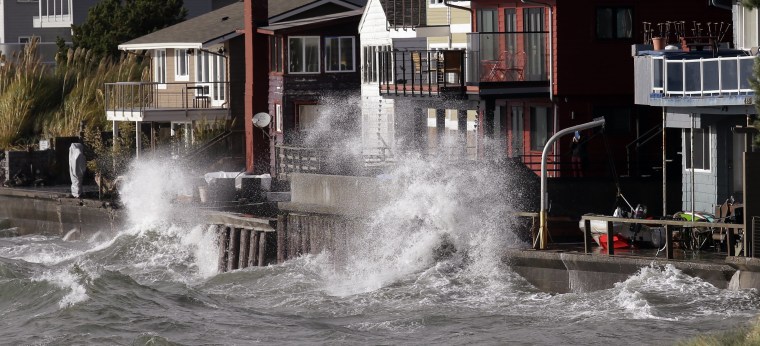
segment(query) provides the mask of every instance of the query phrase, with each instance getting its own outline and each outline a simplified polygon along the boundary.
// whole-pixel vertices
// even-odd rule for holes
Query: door
[[[523,31],[525,32],[524,43],[525,60],[524,67],[524,80],[546,80],[546,40],[544,30],[544,8],[527,8],[523,10]]]
[[[196,63],[196,85],[203,87],[196,92],[196,99],[203,101],[208,100],[211,106],[220,107],[226,102],[227,85],[226,84],[226,57],[204,51],[198,52]]]
[[[524,127],[523,106],[511,106],[511,125],[509,131],[511,139],[510,152],[510,157],[514,158],[519,156],[524,153],[523,149],[524,143]]]

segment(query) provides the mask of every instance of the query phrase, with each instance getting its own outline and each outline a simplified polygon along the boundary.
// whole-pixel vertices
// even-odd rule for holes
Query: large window
[[[325,38],[325,46],[326,56],[325,54],[326,68],[326,72],[355,72],[354,37],[350,36],[345,36],[343,37],[329,37]]]
[[[199,92],[199,95],[210,96],[213,104],[218,105],[222,103],[226,100],[226,60],[224,56],[211,53],[207,51],[200,51],[196,56],[196,82],[204,87],[202,92]]]
[[[175,81],[189,81],[189,55],[187,49],[175,49]]]
[[[378,81],[379,70],[378,67],[379,52],[388,51],[390,50],[390,46],[363,46],[363,83],[373,83]]]
[[[305,36],[303,37],[290,37],[288,51],[289,49],[289,73],[320,73],[320,36]]]
[[[307,131],[314,127],[319,116],[319,106],[312,104],[303,104],[298,106],[298,127],[300,131]]]
[[[628,39],[632,38],[633,25],[632,14],[632,9],[625,7],[601,7],[597,9],[596,21],[597,20],[596,26],[597,38],[604,39]]]
[[[530,115],[530,134],[531,150],[536,151],[542,151],[548,139],[553,132],[553,126],[552,115],[549,107],[530,107],[531,114]]]
[[[282,36],[270,36],[270,72],[283,72],[282,49]]]
[[[709,129],[695,128],[693,139],[694,149],[693,154],[694,162],[693,167],[691,159],[692,155],[691,150],[691,129],[684,129],[684,150],[683,155],[685,156],[686,164],[686,169],[706,170],[710,170],[710,133]]]
[[[166,50],[156,50],[154,61],[154,81],[157,83],[162,84],[166,83]]]

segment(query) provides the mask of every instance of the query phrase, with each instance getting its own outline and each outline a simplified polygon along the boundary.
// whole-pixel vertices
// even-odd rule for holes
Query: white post
[[[136,132],[135,136],[136,140],[135,142],[136,150],[136,158],[139,158],[140,154],[141,138],[140,123],[141,122],[137,121],[135,122],[136,128],[135,126]]]
[[[554,142],[562,136],[573,132],[601,126],[605,124],[604,118],[598,118],[596,120],[564,129],[558,132],[549,139],[545,145],[542,154],[541,165],[540,211],[539,216],[540,220],[539,235],[540,244],[539,249],[545,249],[548,241],[548,237],[546,201],[548,196],[546,191],[547,177],[547,166],[546,168],[548,154]]]

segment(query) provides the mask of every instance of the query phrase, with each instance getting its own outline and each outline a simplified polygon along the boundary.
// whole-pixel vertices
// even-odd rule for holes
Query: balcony
[[[472,33],[468,34],[467,84],[483,89],[498,88],[520,88],[520,90],[546,93],[548,90],[549,72],[548,68],[549,64],[548,45],[550,37],[548,32],[516,32],[502,33],[495,32],[491,33]]]
[[[635,75],[636,103],[653,106],[682,107],[721,106],[742,106],[754,103],[754,92],[749,82],[752,77],[755,57],[746,55],[744,51],[724,50],[716,52],[686,52],[677,50],[675,51],[644,51],[635,56]]]
[[[33,17],[33,26],[36,28],[63,28],[70,27],[73,23],[73,0],[39,0],[39,15]]]
[[[379,86],[381,94],[400,96],[412,96],[465,95],[465,50],[424,50],[402,51],[379,51]]]
[[[228,97],[229,83],[225,82],[211,83],[167,83],[143,82],[121,82],[117,83],[105,83],[105,104],[107,119],[111,121],[179,122],[224,120],[229,117]]]

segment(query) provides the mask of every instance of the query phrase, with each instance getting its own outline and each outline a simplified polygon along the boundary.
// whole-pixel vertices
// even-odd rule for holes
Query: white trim
[[[472,28],[471,23],[461,23],[459,24],[451,24],[450,27],[450,32],[453,33],[468,33],[472,32]]]
[[[153,80],[157,83],[157,89],[166,89],[167,73],[166,69],[168,64],[167,61],[167,56],[166,49],[157,49],[152,59],[153,65]],[[163,71],[164,76],[163,77],[163,83],[160,83],[159,76],[159,71],[158,67],[159,61],[159,53],[163,51],[163,58],[164,62]]]
[[[204,46],[200,43],[146,43],[142,44],[122,44],[118,46],[118,50],[155,50],[171,48],[176,49],[200,49]]]
[[[350,10],[360,9],[362,7],[351,3],[339,0],[319,0],[308,4],[291,10],[276,16],[269,18],[270,25],[292,16],[312,9],[328,3],[332,3],[336,5],[345,7]]]
[[[174,81],[190,81],[190,62],[189,53],[187,49],[174,49],[174,76]],[[179,53],[184,51],[185,69],[185,74],[181,74],[180,68],[180,59],[182,58]]]
[[[707,138],[707,144],[708,150],[706,153],[702,152],[703,160],[705,156],[710,160],[708,169],[687,167],[687,158],[689,161],[692,153],[683,152],[684,160],[684,171],[688,173],[694,172],[695,173],[711,173],[713,165],[712,152],[712,139],[711,126],[707,126],[705,127],[694,127],[694,130],[703,130],[703,138]],[[684,142],[681,146],[685,147],[690,138],[684,135],[683,138]],[[691,128],[683,128],[682,135],[687,131],[691,131]],[[694,148],[689,145],[691,151],[694,151]],[[691,162],[692,167],[694,162]]]

